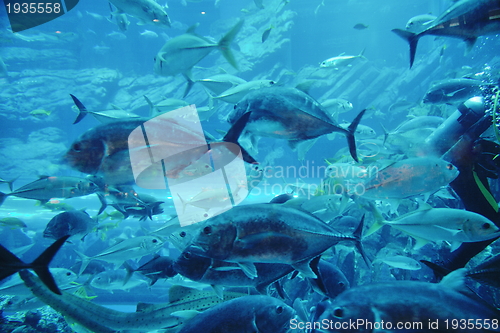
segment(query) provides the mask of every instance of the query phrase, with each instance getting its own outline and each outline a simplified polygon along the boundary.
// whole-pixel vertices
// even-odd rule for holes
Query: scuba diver
[[[500,91],[496,85],[487,85],[483,91],[483,96],[478,96],[471,98],[459,105],[456,111],[438,128],[425,140],[426,150],[432,154],[437,155],[450,162],[457,167],[460,172],[458,176],[450,185],[463,202],[465,209],[485,216],[500,227],[500,219],[497,202],[491,193],[488,178],[497,179],[500,171],[500,145],[495,142],[481,138],[482,134],[493,125],[498,141],[499,135],[496,119],[496,115],[498,111],[498,99]],[[446,269],[453,270],[464,267],[470,259],[482,251],[495,239],[474,243],[464,243],[456,250],[451,253],[449,258],[441,263]]]

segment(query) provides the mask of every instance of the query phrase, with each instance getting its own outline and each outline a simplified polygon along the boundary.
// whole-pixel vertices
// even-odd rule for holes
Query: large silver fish
[[[191,251],[196,254],[223,261],[237,262],[249,277],[258,276],[254,263],[278,263],[291,265],[306,276],[316,278],[316,274],[311,269],[309,264],[314,258],[341,241],[355,241],[358,250],[367,262],[359,237],[361,232],[363,221],[351,237],[338,233],[328,225],[314,216],[303,211],[281,205],[267,204],[255,204],[251,205],[237,206],[230,210],[205,221],[191,245],[184,252]]]
[[[333,118],[329,116],[320,103],[307,94],[298,89],[273,86],[256,90],[249,93],[236,105],[233,113],[229,116],[228,121],[233,124],[244,114],[249,113],[250,115],[245,127],[246,132],[258,136],[270,137],[288,140],[291,147],[295,148],[298,143],[334,132],[343,133],[347,138],[350,152],[354,160],[358,161],[354,134],[363,114],[364,110],[360,112],[349,127],[345,129],[338,125]]]
[[[170,20],[166,12],[163,7],[159,5],[156,1],[152,0],[111,0],[110,2],[115,6],[121,11],[135,17],[141,21],[141,24],[150,24],[158,26],[170,27],[171,25]]]
[[[28,184],[27,184],[8,194],[0,192],[0,206],[8,196],[14,196],[22,198],[38,200],[43,203],[44,203],[53,198],[71,198],[89,195],[96,192],[98,189],[97,185],[90,181],[82,178],[66,176],[65,177],[43,176],[37,180]]]
[[[466,42],[468,49],[471,49],[478,37],[483,35],[494,34],[500,31],[500,0],[461,0],[454,4],[431,23],[425,26],[425,29],[418,32],[413,32],[401,29],[393,29],[392,31],[404,39],[407,40],[410,46],[410,68],[413,65],[418,41],[422,36],[429,35],[454,37],[463,39]]]
[[[230,49],[230,45],[243,25],[244,21],[240,20],[226,35],[224,35],[218,43],[214,43],[206,38],[195,34],[196,25],[189,28],[185,34],[170,39],[160,50],[155,58],[154,72],[164,76],[174,76],[178,74],[183,74],[188,83],[184,96],[188,94],[191,88],[194,83],[192,79],[191,70],[195,65],[209,54],[213,49],[219,49],[228,62],[235,68],[237,68],[236,61]]]

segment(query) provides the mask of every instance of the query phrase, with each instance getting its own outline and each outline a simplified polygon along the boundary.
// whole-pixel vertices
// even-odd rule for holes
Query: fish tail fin
[[[39,256],[30,264],[31,267],[35,272],[43,283],[53,292],[57,294],[61,295],[61,292],[58,287],[53,277],[48,268],[49,263],[51,262],[53,258],[62,246],[70,236],[68,235],[62,237],[57,240],[51,245]]]
[[[372,202],[367,203],[369,204],[370,208],[369,208],[374,216],[375,220],[374,224],[371,226],[365,234],[364,237],[366,237],[372,234],[382,227],[384,224],[384,220],[381,213],[380,212],[375,206]]]
[[[0,206],[2,205],[5,200],[8,196],[8,194],[1,192],[0,193]]]
[[[79,113],[73,124],[76,124],[85,118],[88,112],[86,108],[74,95],[70,94],[70,95],[73,100],[79,111]]]
[[[129,281],[135,271],[126,260],[123,264],[124,268],[126,269],[127,273],[125,277],[123,282],[123,286],[125,286]]]
[[[366,109],[365,109],[360,112],[349,126],[347,129],[346,137],[347,137],[348,144],[350,153],[353,158],[356,162],[360,162],[359,161],[357,156],[356,145],[354,134],[360,121],[362,117],[366,111]]]
[[[79,272],[79,277],[83,273],[92,259],[84,254],[76,250],[74,250],[80,258],[81,260],[81,266]]]
[[[177,195],[179,198],[183,207],[183,213],[184,215],[185,211],[187,204],[177,192]]]
[[[384,127],[382,123],[379,123],[382,128],[382,129],[384,133],[384,137],[383,144],[385,145],[386,142],[389,135],[389,133],[385,127]]]
[[[150,109],[149,110],[149,117],[151,118],[156,115],[157,115],[155,111],[156,111],[155,107],[149,98],[145,95],[143,95],[143,96],[147,103]]]
[[[357,56],[366,60],[367,59],[364,55],[364,53],[366,49],[365,47],[360,53],[360,54]]]
[[[183,97],[184,98],[188,95],[195,82],[191,79],[190,75],[184,75],[185,79],[186,77],[187,84]]]
[[[410,49],[410,68],[411,68],[414,62],[416,50],[419,38],[419,35],[415,33],[406,30],[400,29],[394,29],[391,31],[395,33],[399,36],[404,39],[409,43]]]
[[[16,181],[19,177],[20,176],[16,177],[8,181],[5,182],[8,184],[10,191],[13,191],[13,185],[14,181]]]
[[[223,139],[224,142],[230,142],[235,144],[239,146],[241,150],[242,155],[245,162],[253,164],[259,164],[238,142],[238,140],[246,125],[248,121],[251,114],[250,112],[246,112],[239,118],[229,130],[226,134]]]
[[[222,37],[218,44],[218,46],[226,60],[236,69],[238,69],[238,66],[235,59],[233,54],[230,49],[230,45],[241,28],[243,26],[244,20],[240,20],[227,34]]]
[[[359,224],[355,231],[353,232],[353,236],[355,239],[355,245],[358,251],[362,257],[368,267],[371,267],[371,262],[368,257],[364,249],[364,247],[361,241],[362,239],[362,232],[364,227],[364,223],[365,215],[363,215]]]
[[[23,268],[23,266],[29,267],[26,264],[15,255],[0,244],[0,281],[16,273]]]

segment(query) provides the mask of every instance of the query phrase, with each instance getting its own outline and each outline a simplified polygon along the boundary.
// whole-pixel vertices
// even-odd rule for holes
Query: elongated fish
[[[250,115],[245,127],[245,132],[257,136],[271,137],[288,140],[291,147],[295,148],[300,142],[334,132],[342,133],[347,137],[350,153],[354,160],[358,161],[354,133],[365,111],[361,111],[347,129],[341,127],[329,116],[320,103],[305,93],[295,88],[289,88],[273,86],[256,90],[249,93],[238,103],[228,119],[229,123],[234,123],[246,113]]]
[[[34,275],[27,271],[22,271],[20,274],[26,285],[35,296],[64,316],[71,326],[77,324],[86,328],[95,333],[146,332],[156,329],[175,327],[181,323],[180,319],[174,316],[170,316],[170,311],[166,313],[162,310],[152,311],[134,312],[130,313],[113,310],[99,305],[64,291],[57,295],[48,290]]]
[[[185,34],[170,39],[160,50],[155,58],[154,72],[164,76],[174,76],[181,73],[186,79],[188,83],[184,96],[188,94],[194,82],[192,79],[191,70],[195,65],[209,54],[213,49],[219,49],[228,62],[237,69],[236,61],[230,49],[230,45],[243,25],[244,21],[241,20],[216,44],[205,38],[194,33],[197,25],[190,27]]]
[[[349,66],[351,66],[352,62],[359,58],[362,58],[367,59],[363,56],[364,50],[362,50],[360,54],[355,56],[349,55],[345,55],[345,53],[343,53],[338,56],[330,58],[322,62],[320,65],[321,68],[333,68],[337,69]]]
[[[310,261],[340,241],[354,241],[358,250],[367,262],[359,237],[363,223],[363,219],[358,228],[352,236],[343,235],[336,232],[328,225],[314,216],[301,210],[274,204],[257,204],[251,205],[237,206],[226,212],[206,220],[201,227],[200,231],[191,244],[184,252],[191,251],[196,254],[223,261],[237,262],[248,277],[258,276],[254,263],[278,263],[291,265],[306,276],[317,278],[309,265]]]
[[[407,40],[410,46],[410,68],[413,65],[418,41],[422,36],[429,35],[454,37],[463,39],[466,43],[469,50],[471,49],[479,36],[497,33],[500,29],[500,1],[496,0],[461,0],[454,4],[422,30],[418,32],[413,32],[401,29],[393,29],[392,31],[404,39]]]

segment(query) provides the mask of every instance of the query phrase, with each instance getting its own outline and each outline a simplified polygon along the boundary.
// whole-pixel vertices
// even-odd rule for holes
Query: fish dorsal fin
[[[298,84],[297,84],[295,88],[309,95],[309,91],[312,86],[316,81],[314,80],[309,80],[302,82]]]
[[[123,111],[123,108],[120,107],[116,105],[112,104],[110,104],[112,108],[112,109],[116,110],[120,110]]]
[[[139,302],[136,307],[136,312],[146,312],[150,310],[155,310],[153,309],[157,308],[158,304],[145,303]]]
[[[170,303],[177,302],[185,298],[197,290],[179,285],[173,285],[169,290],[169,301]]]
[[[199,25],[199,23],[197,23],[189,27],[186,31],[186,33],[191,34],[195,34],[195,31],[196,29]]]
[[[342,53],[337,56],[339,57],[345,55],[345,52],[342,52]]]

